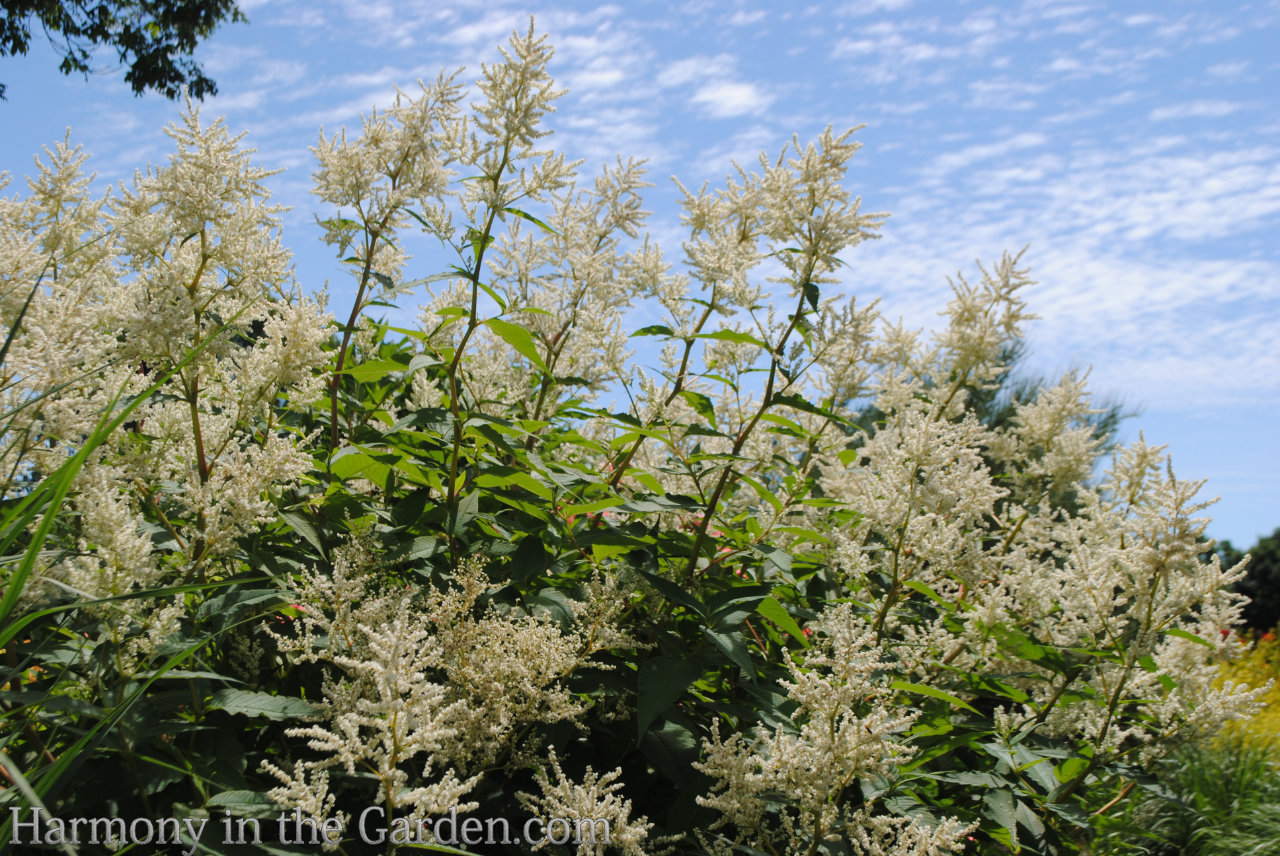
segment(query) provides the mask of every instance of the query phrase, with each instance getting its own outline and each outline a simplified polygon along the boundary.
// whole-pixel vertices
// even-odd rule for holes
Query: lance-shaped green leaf
[[[317,708],[302,699],[286,696],[273,695],[268,693],[231,689],[223,689],[214,694],[209,705],[209,709],[220,709],[230,713],[279,720],[311,716],[317,714]]]
[[[1172,628],[1166,631],[1167,635],[1183,639],[1203,645],[1210,648],[1214,648],[1213,644],[1195,634],[1180,628]]]
[[[968,710],[974,713],[979,713],[976,709],[962,699],[949,693],[930,686],[899,681],[895,681],[891,684],[891,688],[915,694],[926,696],[944,701],[954,706]]]
[[[713,403],[709,397],[704,394],[690,390],[682,390],[680,394],[700,416],[704,418],[712,427],[716,427],[716,417]]]
[[[342,374],[353,376],[358,381],[366,383],[377,381],[394,372],[406,371],[408,366],[391,360],[373,360],[344,368]]]
[[[520,354],[528,359],[542,372],[550,373],[538,351],[536,343],[531,333],[525,328],[513,323],[498,318],[494,318],[481,322],[510,345]]]
[[[637,743],[643,737],[649,726],[657,717],[672,707],[685,691],[701,674],[701,668],[691,661],[667,657],[653,657],[644,662],[637,677]]]
[[[550,234],[559,236],[559,233],[552,227],[538,218],[522,210],[512,207],[506,207],[502,209],[505,213],[512,214],[533,224]]]
[[[752,344],[766,350],[770,349],[768,344],[756,337],[744,332],[728,329],[722,329],[711,332],[694,334],[691,338],[698,339],[710,339],[728,341],[740,344]]]
[[[778,600],[771,596],[760,601],[756,611],[762,616],[777,625],[807,648],[810,644],[802,630],[792,616],[786,610]]]
[[[675,334],[671,328],[665,325],[649,325],[638,330],[629,335],[630,337],[649,336],[659,335],[664,336],[674,336]]]

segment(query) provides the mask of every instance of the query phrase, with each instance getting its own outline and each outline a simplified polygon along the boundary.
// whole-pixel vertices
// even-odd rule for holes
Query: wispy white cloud
[[[836,14],[851,16],[869,15],[878,12],[893,12],[902,11],[911,6],[913,0],[853,0],[853,2],[847,3],[837,9]]]
[[[1218,118],[1230,115],[1244,108],[1245,105],[1235,102],[1216,100],[1203,100],[1171,105],[1156,108],[1150,111],[1149,118],[1153,121],[1164,121],[1197,118]]]
[[[1162,20],[1161,16],[1153,14],[1134,14],[1122,18],[1122,23],[1126,26],[1135,27],[1151,25],[1160,23]]]
[[[761,9],[751,10],[744,10],[740,9],[735,11],[727,20],[728,25],[734,27],[745,27],[753,25],[765,19],[769,13]]]
[[[1140,390],[1143,405],[1173,408],[1184,402],[1193,387],[1200,404],[1241,405],[1264,395],[1280,397],[1280,354],[1272,344],[1280,332],[1280,263],[1272,255],[1215,249],[1215,243],[1268,234],[1280,220],[1280,146],[1258,146],[1205,152],[1202,141],[1174,136],[1145,139],[1123,148],[1086,147],[1067,156],[1049,148],[1046,138],[1036,134],[969,146],[938,159],[923,174],[923,184],[903,195],[888,226],[890,252],[872,259],[870,278],[895,283],[885,305],[902,306],[915,323],[928,324],[927,309],[945,297],[939,276],[968,255],[994,259],[1001,250],[1032,242],[1028,260],[1039,283],[1029,298],[1040,316],[1033,339],[1038,365],[1095,365],[1095,386],[1118,392]]]
[[[1045,67],[1047,71],[1057,73],[1072,73],[1082,71],[1085,67],[1083,63],[1076,57],[1064,55],[1055,57],[1053,61]]]
[[[709,83],[698,88],[691,99],[692,103],[706,108],[706,113],[715,118],[728,118],[747,115],[757,115],[765,111],[773,101],[773,97],[754,84],[722,80]]]
[[[970,106],[982,108],[1019,111],[1032,109],[1037,106],[1037,100],[1031,96],[1038,95],[1048,89],[1047,85],[1007,79],[977,80],[970,83],[969,88],[971,93]]]
[[[969,146],[958,151],[945,153],[937,156],[925,171],[925,175],[934,180],[955,171],[969,168],[977,163],[1007,156],[1020,150],[1043,146],[1049,139],[1042,134],[1033,132],[1023,132],[998,142],[981,144]]]
[[[920,100],[905,102],[880,102],[874,105],[874,110],[879,113],[889,115],[906,115],[919,113],[930,108],[932,102]]]
[[[1250,63],[1246,61],[1233,61],[1229,62],[1217,63],[1210,66],[1205,70],[1208,75],[1219,78],[1235,78],[1241,76],[1249,67]]]
[[[669,164],[674,156],[667,143],[658,141],[659,124],[646,111],[633,107],[601,107],[586,113],[565,116],[560,120],[555,145],[562,146],[574,157],[587,159],[589,169],[600,163],[612,163],[617,155],[646,159],[652,164]]]
[[[725,177],[736,173],[734,163],[749,169],[757,167],[759,155],[763,152],[774,154],[781,146],[777,132],[764,124],[754,124],[743,128],[722,143],[711,147],[698,154],[681,176],[682,180],[695,186],[705,181],[718,185]]]
[[[451,28],[443,35],[441,40],[454,45],[472,48],[477,47],[488,49],[495,45],[504,44],[512,32],[522,32],[528,29],[528,15],[508,9],[490,9],[483,14],[467,20],[463,23]]]
[[[713,56],[692,56],[668,63],[656,76],[657,85],[664,87],[677,87],[687,85],[711,77],[724,77],[732,74],[735,66],[734,58],[726,53]]]
[[[701,113],[716,119],[721,119],[760,114],[774,102],[774,96],[757,84],[741,80],[736,70],[737,63],[730,54],[689,57],[669,63],[655,76],[656,83],[662,88],[677,88],[693,86],[694,90],[689,97],[689,103]]]
[[[951,47],[943,47],[933,43],[909,38],[894,25],[883,22],[866,28],[859,37],[845,38],[838,41],[831,52],[836,57],[855,57],[874,54],[892,56],[902,63],[907,64],[923,62],[929,60],[950,58],[959,55],[959,50]]]

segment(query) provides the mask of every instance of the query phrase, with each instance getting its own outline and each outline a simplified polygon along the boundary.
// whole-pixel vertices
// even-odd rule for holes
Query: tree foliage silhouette
[[[42,28],[56,50],[63,52],[59,69],[65,74],[79,72],[88,75],[95,48],[114,48],[121,63],[128,67],[124,79],[138,95],[150,89],[174,99],[184,87],[196,98],[217,93],[216,85],[191,58],[199,41],[212,33],[222,21],[247,21],[235,0],[0,0],[0,56],[26,55],[30,47],[34,27]],[[0,98],[5,97],[6,85],[0,81]]]
[[[1250,597],[1251,601],[1244,609],[1243,618],[1248,626],[1260,632],[1270,630],[1280,625],[1280,526],[1270,535],[1260,537],[1254,545],[1245,552],[1235,548],[1230,541],[1220,541],[1217,550],[1224,564],[1239,562],[1247,552],[1251,557],[1246,577],[1235,585],[1235,590]]]

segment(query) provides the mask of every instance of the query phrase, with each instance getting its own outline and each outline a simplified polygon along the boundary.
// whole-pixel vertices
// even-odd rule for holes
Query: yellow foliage
[[[1260,742],[1280,741],[1280,626],[1275,630],[1262,634],[1251,643],[1245,642],[1248,647],[1237,659],[1223,664],[1221,680],[1229,680],[1257,687],[1272,681],[1273,685],[1264,699],[1266,707],[1253,718],[1245,721],[1230,723],[1224,734],[1238,735]]]

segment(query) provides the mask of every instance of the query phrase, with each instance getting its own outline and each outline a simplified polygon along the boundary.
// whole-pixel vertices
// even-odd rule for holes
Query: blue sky
[[[845,288],[881,300],[884,314],[927,329],[949,298],[948,277],[1023,247],[1037,285],[1031,288],[1030,371],[1055,377],[1070,367],[1091,367],[1092,389],[1139,412],[1123,435],[1169,445],[1179,477],[1208,480],[1203,497],[1220,496],[1209,533],[1243,547],[1280,525],[1280,108],[1280,2],[863,1],[789,5],[755,2],[518,3],[411,0],[240,0],[251,23],[224,26],[196,55],[221,91],[202,108],[207,120],[223,114],[264,166],[286,170],[272,181],[277,201],[291,206],[284,232],[305,288],[330,283],[333,308],[344,313],[351,293],[313,221],[319,201],[308,193],[318,129],[359,128],[359,114],[445,69],[468,66],[467,80],[532,13],[558,50],[551,71],[569,91],[552,120],[553,142],[593,172],[616,156],[647,158],[655,187],[646,196],[652,236],[676,258],[681,235],[670,175],[691,187],[723,179],[735,158],[749,164],[762,149],[775,154],[790,138],[866,123],[849,181],[867,211],[891,211],[881,239],[852,251]],[[0,104],[0,172],[29,174],[32,154],[66,134],[87,149],[104,188],[169,153],[161,129],[180,109],[155,95],[135,99],[108,58],[90,79],[61,77],[53,50],[37,44],[28,57],[0,59],[9,100]]]

